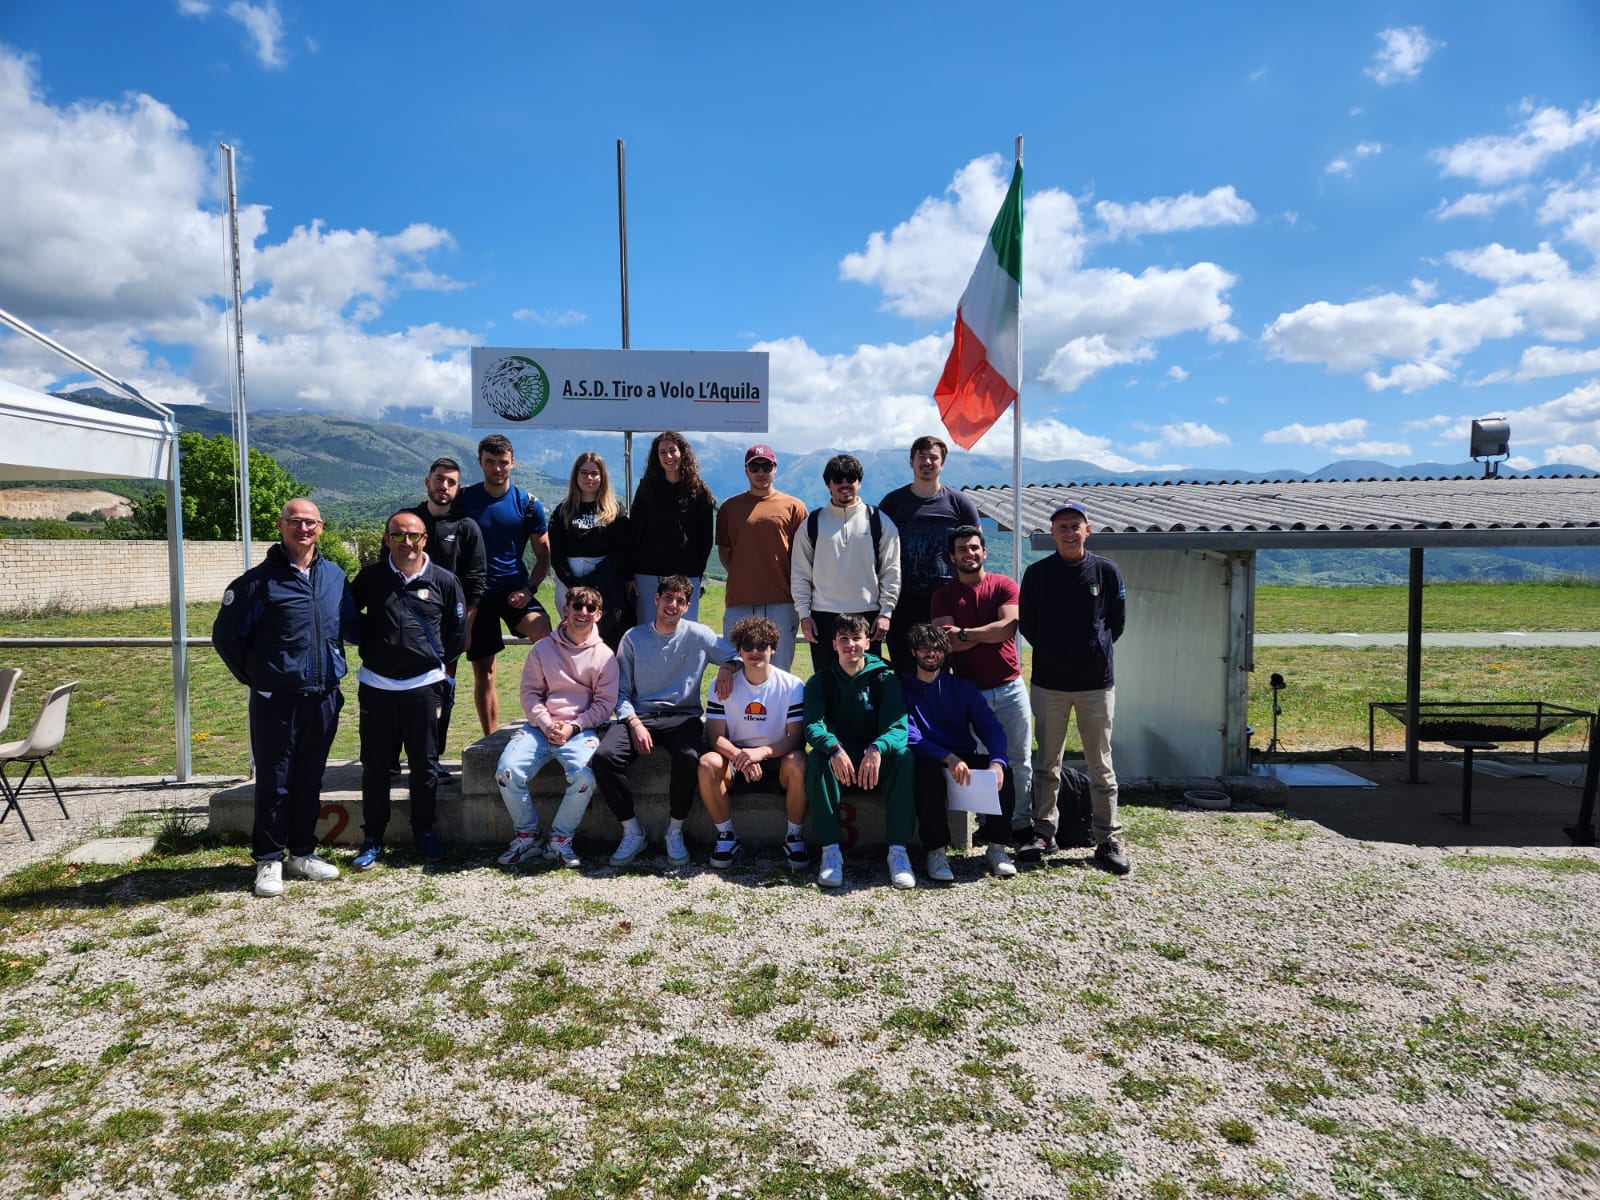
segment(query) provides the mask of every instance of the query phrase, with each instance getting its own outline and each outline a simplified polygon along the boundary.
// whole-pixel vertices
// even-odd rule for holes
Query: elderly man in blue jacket
[[[336,879],[339,870],[315,853],[323,774],[344,700],[338,686],[346,670],[340,615],[349,583],[342,569],[317,551],[323,523],[316,505],[301,497],[286,504],[277,523],[281,541],[270,548],[263,562],[229,584],[212,631],[213,645],[233,675],[249,688],[249,729],[256,774],[253,856],[257,865],[255,894],[264,897],[281,896],[286,875],[313,880]]]

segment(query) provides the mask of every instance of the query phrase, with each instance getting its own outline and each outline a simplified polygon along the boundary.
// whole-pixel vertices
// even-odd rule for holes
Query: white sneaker
[[[633,862],[647,846],[647,839],[643,832],[629,832],[625,830],[622,839],[609,861],[612,866],[625,866]]]
[[[312,854],[306,855],[290,855],[285,865],[285,872],[290,877],[300,878],[317,881],[325,881],[338,878],[339,870],[332,864]]]
[[[506,849],[497,859],[498,864],[504,866],[515,866],[544,859],[547,855],[549,847],[541,832],[515,835]]]
[[[284,888],[282,868],[284,864],[279,860],[258,862],[253,894],[259,897],[268,898],[275,898],[284,895]]]
[[[910,889],[916,887],[916,878],[912,869],[907,851],[904,846],[891,845],[887,857],[887,863],[892,885],[898,889]]]
[[[549,840],[547,855],[549,859],[564,868],[579,868],[581,864],[580,859],[572,845],[572,839],[568,837],[553,836]]]
[[[819,886],[825,888],[837,888],[843,885],[843,876],[842,853],[837,843],[821,847],[818,881]]]
[[[665,833],[664,840],[667,859],[669,864],[673,866],[680,866],[687,865],[690,861],[690,855],[686,847],[681,829],[676,831],[669,828]]]
[[[954,882],[954,874],[949,864],[945,850],[941,849],[936,849],[928,852],[926,856],[926,874],[930,880],[943,883],[949,883]]]
[[[993,875],[999,878],[1010,878],[1017,875],[1017,869],[1010,855],[1002,845],[992,843],[987,847],[986,858],[988,868]]]

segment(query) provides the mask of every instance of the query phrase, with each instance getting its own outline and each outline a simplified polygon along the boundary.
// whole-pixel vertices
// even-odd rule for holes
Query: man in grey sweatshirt
[[[700,686],[706,669],[713,661],[721,665],[714,687],[719,700],[727,698],[740,660],[735,648],[708,626],[684,618],[694,590],[686,576],[670,575],[659,580],[655,597],[655,621],[634,627],[623,636],[618,651],[620,693],[615,721],[607,727],[590,765],[599,790],[623,827],[623,837],[610,862],[618,867],[632,862],[649,843],[636,816],[628,770],[635,755],[647,755],[658,745],[670,752],[669,825],[664,839],[669,863],[676,867],[689,862],[682,828],[696,795],[699,757],[706,751]]]

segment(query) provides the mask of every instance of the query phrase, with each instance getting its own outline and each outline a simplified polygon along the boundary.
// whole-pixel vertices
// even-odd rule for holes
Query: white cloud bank
[[[223,224],[213,205],[214,167],[175,113],[150,95],[132,94],[119,101],[52,106],[39,89],[33,61],[0,44],[0,195],[12,197],[0,227],[0,293],[15,312],[159,400],[183,403],[226,398],[228,377],[221,313]],[[267,208],[251,204],[240,211],[249,394],[264,407],[313,406],[371,417],[398,406],[462,412],[467,405],[469,333],[431,325],[374,333],[369,327],[402,292],[459,287],[430,264],[454,245],[449,231],[418,223],[394,233],[326,228],[320,220],[295,229],[281,242],[268,241]],[[38,387],[61,381],[61,366],[15,339],[0,341],[0,368]],[[180,369],[169,357],[190,357]]]

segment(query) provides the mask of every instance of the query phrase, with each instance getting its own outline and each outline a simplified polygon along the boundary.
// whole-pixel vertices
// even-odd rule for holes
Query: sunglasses
[[[775,644],[767,641],[743,642],[738,648],[741,652],[746,651],[765,651],[774,650],[777,648]]]
[[[392,541],[413,544],[417,544],[423,541],[426,536],[425,532],[415,531],[388,531],[387,535]]]
[[[757,460],[745,465],[748,472],[755,473],[768,473],[775,470],[775,464],[768,462]]]
[[[599,611],[600,605],[592,603],[582,602],[569,602],[569,607],[575,611],[588,612],[592,612]]]

